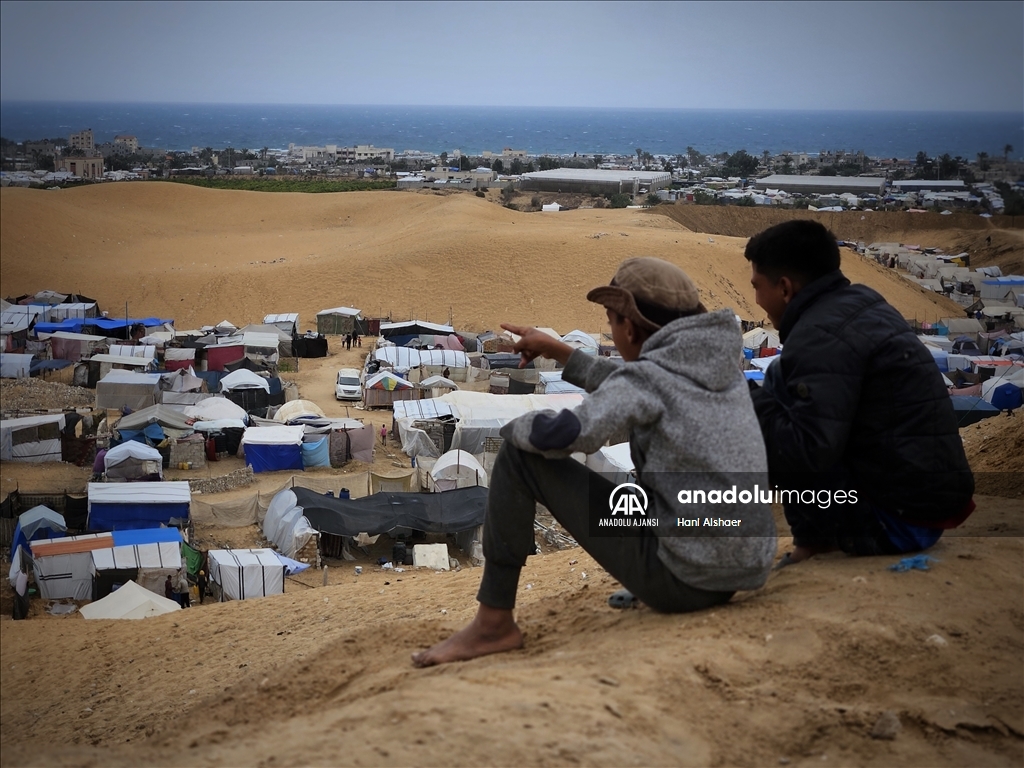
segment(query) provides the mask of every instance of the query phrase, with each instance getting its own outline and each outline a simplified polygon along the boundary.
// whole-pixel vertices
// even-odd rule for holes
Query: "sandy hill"
[[[479,331],[507,321],[598,331],[606,325],[603,310],[585,301],[586,290],[610,279],[618,262],[631,255],[654,255],[680,264],[699,283],[709,308],[730,306],[746,319],[763,319],[749,284],[749,267],[742,257],[743,232],[713,237],[691,231],[670,217],[637,210],[581,210],[552,214],[514,212],[470,195],[393,192],[302,194],[210,190],[168,183],[122,183],[51,192],[11,188],[0,191],[0,262],[5,296],[50,288],[92,295],[113,315],[123,314],[126,301],[132,316],[170,316],[181,329],[228,319],[237,324],[258,321],[268,312],[298,312],[308,328],[318,310],[340,305],[359,306],[365,314],[447,321],[451,312],[457,326]],[[874,286],[907,316],[930,321],[959,311],[955,306],[847,253],[843,265],[851,279]]]
[[[770,226],[795,218],[812,218],[827,226],[842,240],[873,242],[898,242],[945,249],[949,253],[969,252],[972,267],[997,265],[1007,274],[1024,274],[1024,217],[999,216],[988,219],[966,213],[955,214],[892,212],[883,213],[850,211],[838,213],[822,213],[806,211],[725,206],[665,205],[652,210],[673,219],[692,231],[740,237],[749,237]]]

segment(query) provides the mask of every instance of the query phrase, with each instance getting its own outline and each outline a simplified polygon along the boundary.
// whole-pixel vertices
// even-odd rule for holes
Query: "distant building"
[[[811,176],[774,174],[755,181],[755,188],[759,190],[771,189],[784,191],[792,194],[819,195],[851,193],[859,196],[866,195],[883,195],[885,186],[885,179],[880,177]]]
[[[91,152],[95,149],[93,132],[90,127],[79,132],[70,135],[68,145],[70,149],[77,150],[81,150],[85,152]]]
[[[115,136],[113,145],[115,154],[122,155],[128,155],[137,154],[139,150],[139,144],[137,138],[133,135],[120,135]]]
[[[364,162],[368,162],[379,159],[380,161],[389,163],[393,162],[395,153],[393,148],[379,148],[372,145],[357,145],[350,147],[340,147],[338,150],[338,160],[342,162],[357,163]]]
[[[584,169],[561,168],[550,170],[523,174],[521,189],[526,190],[572,193],[597,194],[615,194],[622,193],[633,196],[643,193],[651,193],[671,185],[672,175],[666,172],[622,170]]]
[[[65,171],[84,179],[97,179],[103,177],[104,163],[102,155],[95,154],[90,156],[70,155],[56,155],[55,160],[55,172]]]
[[[967,189],[964,181],[959,179],[953,180],[915,180],[901,180],[893,181],[892,185],[894,189],[904,192],[937,192],[941,191],[956,192],[965,192]]]

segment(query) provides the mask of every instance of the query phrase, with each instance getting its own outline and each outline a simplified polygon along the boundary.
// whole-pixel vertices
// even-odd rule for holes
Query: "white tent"
[[[0,378],[28,378],[30,375],[30,371],[33,355],[27,354],[4,353],[0,355]]]
[[[271,595],[282,594],[284,590],[285,567],[272,549],[241,549],[239,550],[211,550],[208,554],[211,581],[220,587],[222,601],[251,599]]]
[[[299,323],[299,317],[298,313],[278,313],[265,315],[263,323],[269,325],[273,325],[290,336],[294,334],[298,333]]]
[[[282,405],[275,414],[273,418],[274,421],[285,423],[291,419],[295,419],[304,416],[316,416],[320,418],[327,418],[321,408],[311,401],[299,399],[287,402]]]
[[[241,389],[249,389],[262,388],[269,394],[270,388],[268,380],[247,369],[239,369],[223,377],[220,382],[222,391],[229,391]]]
[[[7,461],[42,462],[61,461],[62,457],[60,435],[66,424],[64,413],[4,420],[0,421],[0,460]]]
[[[92,562],[91,551],[113,547],[113,536],[107,533],[50,539],[40,539],[30,543],[34,575],[41,597],[45,599],[62,599],[89,600],[92,596]]]
[[[487,487],[487,474],[483,467],[473,455],[461,450],[452,450],[439,457],[430,471],[430,478],[431,490],[438,492],[464,487],[477,486]]]
[[[223,420],[238,420],[244,422],[248,420],[244,409],[224,397],[208,397],[193,405],[185,407],[183,411],[186,417],[205,422]]]
[[[573,348],[586,352],[588,354],[596,355],[599,348],[599,344],[591,335],[579,330],[573,330],[561,338],[562,342],[567,344]]]
[[[625,442],[603,447],[593,454],[587,456],[585,463],[588,468],[603,475],[616,484],[629,481],[629,476],[634,470],[634,465],[630,451],[629,443]]]
[[[138,373],[119,369],[109,371],[96,385],[96,407],[100,409],[120,409],[126,406],[135,411],[161,402],[160,388],[161,374]],[[123,361],[130,363],[134,358],[124,357]]]
[[[743,334],[743,347],[750,349],[757,349],[761,347],[778,347],[780,344],[780,339],[777,331],[763,328],[755,328]]]
[[[115,478],[131,479],[157,473],[162,478],[162,456],[158,450],[135,440],[130,440],[108,450],[104,458],[104,470],[108,479]]]
[[[85,619],[141,619],[181,610],[181,606],[174,601],[154,593],[130,580],[118,589],[102,599],[84,606],[80,610]]]
[[[396,368],[402,370],[425,366],[446,367],[452,369],[465,368],[469,366],[469,359],[467,353],[453,350],[418,350],[406,347],[388,346],[381,346],[374,352],[374,359],[385,362]]]
[[[303,509],[297,506],[297,499],[292,489],[284,489],[275,495],[268,508],[262,524],[264,534],[269,541],[274,543],[286,556],[293,557],[317,533],[303,515]]]

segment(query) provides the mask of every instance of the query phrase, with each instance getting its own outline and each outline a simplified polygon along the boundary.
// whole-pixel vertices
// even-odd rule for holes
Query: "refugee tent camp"
[[[108,450],[104,457],[104,473],[108,481],[125,481],[136,480],[149,476],[156,475],[163,478],[162,456],[158,450],[135,440],[130,440]]]
[[[250,599],[284,593],[285,566],[272,549],[237,549],[235,550],[209,550],[208,555],[211,582],[216,586],[215,593],[220,601]]]
[[[488,483],[487,473],[481,464],[473,455],[461,450],[456,449],[443,454],[434,464],[429,473],[430,491],[439,492],[473,486],[487,487]]]
[[[287,402],[280,406],[273,416],[273,420],[282,423],[287,423],[293,420],[312,417],[322,419],[326,418],[322,409],[312,401],[299,399]]]
[[[92,531],[109,531],[127,529],[151,528],[163,525],[171,525],[172,520],[188,521],[191,496],[188,481],[163,481],[144,483],[88,483],[88,529]]]
[[[294,557],[317,533],[303,515],[303,510],[297,504],[295,495],[291,489],[284,489],[276,494],[271,501],[263,520],[262,527],[267,540],[274,543],[282,553],[289,557]]]
[[[47,462],[61,461],[62,456],[60,435],[66,424],[65,414],[50,414],[46,415],[0,420],[0,461]]]
[[[268,325],[272,325],[287,334],[289,338],[298,333],[299,323],[299,313],[278,313],[265,315],[263,319],[263,324]]]
[[[422,335],[445,335],[454,334],[454,328],[450,326],[437,324],[416,320],[399,322],[380,323],[380,335],[398,346],[403,346]]]
[[[292,469],[303,470],[302,453],[302,446],[304,430],[302,426],[268,426],[266,427],[248,427],[242,437],[241,444],[245,454],[245,461],[256,473]]]
[[[270,385],[267,379],[249,370],[243,368],[232,372],[223,377],[220,382],[221,390],[225,392],[250,389],[262,389],[269,394],[270,390]]]
[[[181,610],[181,606],[174,601],[152,592],[130,580],[104,598],[81,607],[80,611],[85,619],[141,619]]]
[[[754,328],[743,334],[743,347],[749,349],[757,349],[765,347],[772,348],[776,348],[780,346],[780,339],[777,331],[771,329],[759,328]]]

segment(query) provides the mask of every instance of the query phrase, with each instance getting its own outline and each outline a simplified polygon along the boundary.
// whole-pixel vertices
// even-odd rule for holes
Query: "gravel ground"
[[[20,412],[44,411],[50,409],[65,409],[94,406],[95,400],[95,391],[89,389],[56,382],[45,381],[38,378],[8,379],[0,380],[0,406],[4,414]]]

